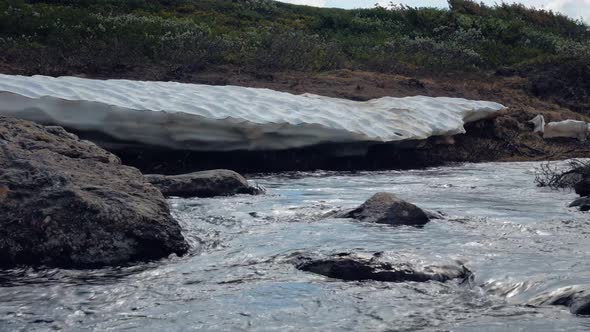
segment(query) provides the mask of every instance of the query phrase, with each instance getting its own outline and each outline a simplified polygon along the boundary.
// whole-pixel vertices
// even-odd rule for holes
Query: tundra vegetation
[[[84,65],[95,70],[124,70],[139,63],[167,67],[171,70],[196,70],[213,65],[230,64],[249,70],[263,69],[318,71],[340,68],[355,68],[379,71],[404,70],[475,71],[510,66],[562,61],[571,58],[590,59],[590,31],[586,24],[554,12],[529,8],[519,4],[501,4],[489,6],[466,0],[449,0],[450,9],[424,8],[394,6],[349,10],[297,6],[268,0],[33,0],[0,0],[0,39],[1,57],[4,62],[29,62],[43,72]]]
[[[505,3],[489,6],[468,0],[449,0],[449,8],[417,8],[399,5],[350,10],[294,5],[267,0],[0,0],[0,72],[12,74],[76,75],[83,74],[92,77],[190,81],[191,74],[223,68],[264,77],[276,72],[318,72],[342,69],[409,75],[467,75],[480,78],[482,73],[499,73],[504,76],[518,75],[529,78],[534,95],[556,99],[558,103],[577,112],[590,113],[590,27],[583,22],[554,12]]]

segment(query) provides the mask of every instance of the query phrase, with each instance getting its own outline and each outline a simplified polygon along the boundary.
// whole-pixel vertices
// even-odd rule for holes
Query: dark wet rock
[[[0,265],[6,266],[23,264],[73,267],[77,268],[119,264],[131,261],[165,257],[173,253],[184,254],[189,248],[182,235],[180,226],[171,216],[165,199],[155,187],[148,183],[137,169],[121,165],[117,157],[89,142],[83,141],[59,127],[45,127],[26,121],[0,117]]]
[[[349,281],[356,281],[371,280],[387,282],[402,282],[411,281],[415,282],[438,281],[442,282],[454,279],[469,280],[472,276],[472,272],[462,265],[426,266],[417,266],[411,263],[399,262],[393,262],[383,257],[382,253],[377,253],[370,257],[362,257],[358,255],[347,253],[343,253],[330,256],[318,258],[302,257],[298,257],[295,263],[297,269],[322,275],[327,277]]]
[[[569,206],[570,207],[580,207],[578,208],[582,211],[590,211],[590,196],[586,197],[583,197],[576,200],[572,202]]]
[[[586,177],[580,181],[575,184],[574,188],[576,193],[581,196],[590,196],[590,177]]]
[[[569,206],[572,207],[578,207],[582,211],[590,211],[590,177],[585,177],[576,182],[574,186],[575,192],[582,197],[572,202]]]
[[[528,304],[536,306],[547,305],[559,305],[569,307],[571,313],[578,315],[590,315],[590,290],[585,287],[578,286],[562,287],[554,291],[542,294],[532,299]]]
[[[166,196],[191,197],[204,197],[227,196],[238,194],[250,194],[254,195],[264,193],[261,188],[250,186],[245,178],[236,172],[229,170],[218,169],[185,174],[168,176],[164,175],[145,175],[146,179],[160,190]]]
[[[419,226],[428,223],[429,218],[426,212],[414,205],[405,201],[390,193],[381,192],[374,195],[359,207],[352,210],[334,214],[332,217],[339,218],[350,218],[365,222],[398,225],[410,225]]]
[[[590,315],[590,294],[586,293],[587,294],[575,296],[571,302],[569,306],[571,314],[572,313],[578,315]]]

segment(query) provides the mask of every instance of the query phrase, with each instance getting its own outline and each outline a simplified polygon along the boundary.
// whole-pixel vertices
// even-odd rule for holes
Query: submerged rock
[[[45,127],[26,121],[0,117],[0,265],[6,266],[23,264],[74,267],[91,267],[124,263],[135,260],[153,259],[167,256],[172,253],[183,254],[189,249],[182,235],[180,226],[171,216],[165,199],[155,187],[148,183],[137,169],[121,165],[117,157],[89,142],[83,141],[59,127]]]
[[[352,210],[334,214],[332,217],[339,218],[350,218],[365,222],[398,225],[411,225],[418,226],[423,225],[429,222],[429,218],[426,212],[418,207],[399,198],[391,193],[381,192],[374,195],[359,207]]]
[[[262,189],[250,186],[245,178],[236,172],[228,170],[219,169],[171,176],[161,175],[146,175],[145,178],[162,192],[166,196],[191,197],[203,197],[226,196],[238,194],[250,194],[254,195],[262,193]]]
[[[299,257],[295,264],[297,269],[322,275],[332,278],[353,281],[373,280],[387,282],[401,282],[412,281],[416,282],[437,281],[443,282],[453,279],[469,280],[472,276],[472,272],[462,265],[426,266],[416,266],[410,263],[395,262],[388,261],[382,257],[382,253],[376,253],[372,257],[368,258],[353,254],[347,253],[343,253],[323,258],[319,258]]]
[[[579,286],[570,286],[561,288],[554,291],[542,294],[530,300],[528,304],[536,306],[547,305],[556,305],[567,306],[572,314],[581,315],[590,315],[590,291],[586,288]]]

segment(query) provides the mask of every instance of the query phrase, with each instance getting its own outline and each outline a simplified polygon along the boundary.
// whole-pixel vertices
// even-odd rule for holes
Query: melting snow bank
[[[401,98],[388,97],[360,102],[308,94],[296,95],[266,89],[248,88],[233,86],[214,86],[168,82],[150,82],[123,80],[95,80],[71,77],[21,76],[0,75],[0,114],[34,121],[45,124],[59,125],[78,132],[91,133],[104,139],[113,140],[123,144],[142,144],[170,149],[194,151],[261,151],[293,149],[333,143],[395,142],[409,140],[421,140],[434,136],[447,136],[465,133],[464,124],[486,118],[504,108],[499,103],[442,97],[437,98],[420,96]]]

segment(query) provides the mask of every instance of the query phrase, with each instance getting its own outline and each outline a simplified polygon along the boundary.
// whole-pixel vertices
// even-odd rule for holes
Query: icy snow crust
[[[485,118],[505,107],[497,103],[456,98],[418,96],[401,98],[388,97],[362,102],[320,96],[311,94],[297,95],[264,89],[229,86],[214,86],[168,82],[151,82],[124,80],[95,80],[72,77],[14,76],[0,74],[0,114],[18,117],[46,124],[59,125],[75,130],[96,132],[118,140],[178,149],[223,151],[234,150],[271,150],[297,148],[327,143],[380,142],[425,139],[432,136],[463,134],[465,123]]]

